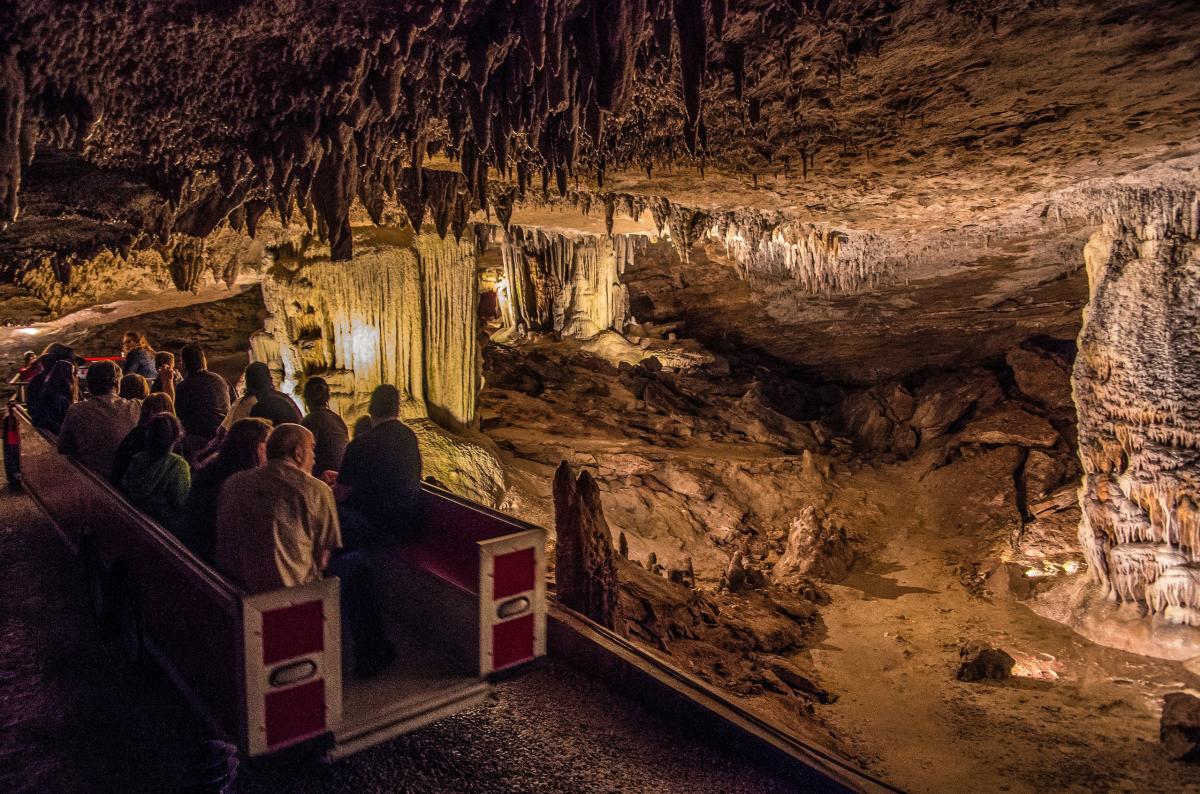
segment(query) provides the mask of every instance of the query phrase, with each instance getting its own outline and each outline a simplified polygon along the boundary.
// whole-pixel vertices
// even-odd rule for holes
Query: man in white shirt
[[[129,432],[137,425],[142,401],[122,398],[116,393],[122,370],[112,361],[100,361],[89,365],[86,375],[86,383],[90,396],[87,400],[74,404],[68,409],[57,440],[58,452],[69,455],[107,480],[110,478],[116,450]]]

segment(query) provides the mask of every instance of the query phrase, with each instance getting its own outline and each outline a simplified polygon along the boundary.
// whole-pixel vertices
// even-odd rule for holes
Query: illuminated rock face
[[[475,247],[473,239],[465,236],[461,242],[423,234],[415,238],[411,247],[384,246],[364,248],[352,261],[339,264],[324,262],[310,264],[293,274],[275,274],[263,280],[264,299],[269,312],[266,331],[280,343],[285,386],[297,391],[305,377],[321,375],[330,381],[335,408],[348,417],[363,412],[371,390],[382,382],[396,385],[410,400],[405,416],[426,416],[450,427],[471,425],[474,421],[479,377],[476,335]]]
[[[417,435],[423,454],[425,473],[459,493],[490,505],[498,504],[504,494],[504,473],[488,445],[468,429],[475,423],[480,371],[476,338],[475,241],[469,233],[461,241],[429,235],[415,236],[409,245],[378,245],[356,238],[356,253],[350,262],[316,261],[293,273],[277,272],[263,279],[262,289],[268,312],[265,333],[252,339],[253,356],[277,367],[284,389],[298,396],[305,378],[319,375],[330,381],[332,407],[350,423],[365,412],[371,390],[383,382],[396,385],[405,397],[401,415]]]
[[[629,235],[608,236],[567,234],[513,225],[507,229],[501,245],[505,273],[501,299],[502,316],[505,328],[519,334],[524,331],[555,331],[567,336],[589,340],[606,330],[621,331],[630,319],[627,289],[619,282],[627,262],[634,256],[640,238]]]
[[[1081,495],[1083,517],[1079,535],[1094,576],[1114,600],[1141,603],[1169,622],[1200,626],[1200,415],[1200,195],[1195,190],[1131,190],[1119,196],[1085,251],[1091,298],[1085,316],[1072,381],[1078,410],[1080,454],[1085,473]]]

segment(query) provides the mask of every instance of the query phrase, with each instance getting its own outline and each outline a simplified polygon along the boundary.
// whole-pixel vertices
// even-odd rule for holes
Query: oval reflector
[[[498,618],[502,620],[519,615],[529,610],[530,606],[530,598],[522,596],[504,602],[498,606],[497,612]]]
[[[306,659],[281,666],[272,671],[269,678],[271,686],[278,687],[296,683],[312,676],[317,672],[317,664],[312,659]]]

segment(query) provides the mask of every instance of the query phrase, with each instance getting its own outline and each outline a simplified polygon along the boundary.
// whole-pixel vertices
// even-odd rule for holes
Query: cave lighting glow
[[[17,328],[15,333],[28,336],[33,336],[37,335],[41,332],[40,329],[31,327]]]

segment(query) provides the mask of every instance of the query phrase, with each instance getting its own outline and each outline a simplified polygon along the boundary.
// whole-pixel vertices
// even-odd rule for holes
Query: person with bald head
[[[266,440],[267,465],[233,474],[220,489],[217,513],[215,559],[217,569],[250,593],[259,593],[316,582],[326,574],[340,577],[343,619],[353,641],[355,674],[361,677],[373,675],[394,660],[394,650],[385,636],[363,557],[354,553],[334,554],[343,546],[333,494],[328,485],[310,474],[315,460],[315,439],[311,432],[299,424],[283,423],[274,428]]]

